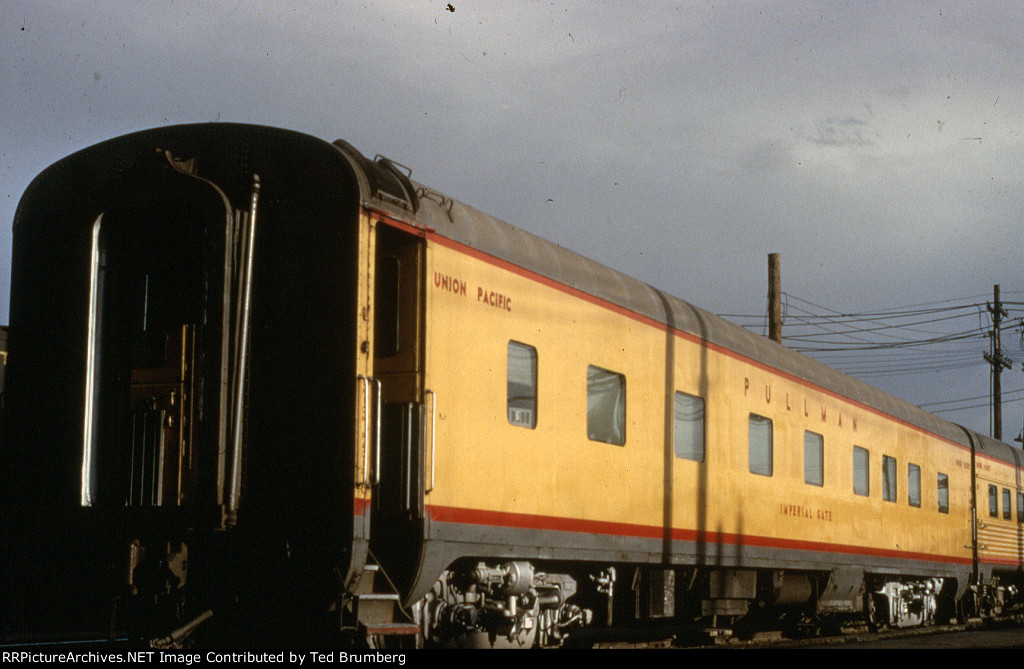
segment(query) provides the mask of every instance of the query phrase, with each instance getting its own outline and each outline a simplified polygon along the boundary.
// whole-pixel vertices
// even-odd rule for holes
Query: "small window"
[[[626,428],[625,419],[625,395],[626,389],[624,376],[620,374],[590,365],[587,371],[587,431],[590,440],[617,445],[624,445]]]
[[[1003,514],[1003,519],[1009,520],[1012,518],[1011,497],[1010,489],[1003,489],[1002,492]]]
[[[1017,492],[1017,523],[1024,523],[1024,492]]]
[[[509,341],[507,351],[507,417],[510,424],[531,429],[536,428],[537,392],[537,352],[534,347],[514,341]]]
[[[908,466],[908,502],[910,506],[921,508],[921,471],[918,465],[911,463]]]
[[[804,459],[805,483],[810,485],[823,486],[823,436],[809,431],[805,431],[804,436]]]
[[[869,496],[870,491],[869,478],[869,451],[859,446],[853,446],[853,482],[854,494],[862,496]]]
[[[994,518],[998,518],[998,488],[994,485],[988,485],[989,513],[990,517]]]
[[[891,502],[896,502],[897,498],[897,464],[896,459],[890,456],[883,455],[883,472],[882,486],[883,500]]]
[[[705,430],[704,425],[704,399],[681,392],[675,392],[674,443],[675,456],[679,458],[702,462],[704,458]]]
[[[938,510],[941,513],[949,513],[949,494],[948,475],[940,473],[937,476],[937,488]]]
[[[771,419],[754,414],[750,414],[748,431],[749,439],[749,472],[765,476],[773,476],[773,425]]]

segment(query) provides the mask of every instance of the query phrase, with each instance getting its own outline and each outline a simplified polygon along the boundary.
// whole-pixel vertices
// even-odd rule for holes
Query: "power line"
[[[966,398],[921,404],[918,406],[921,408],[929,408],[962,402],[975,401],[984,399],[988,400],[991,396],[987,394],[985,395],[977,396]],[[1020,388],[1012,391],[1008,391],[1003,395],[1010,395],[1024,393],[1024,388]],[[1021,397],[1010,401],[1019,401],[1024,400],[1024,397]]]
[[[989,407],[991,403],[988,399],[987,402],[961,407],[942,409],[931,409],[929,413],[938,414],[943,414]],[[1015,404],[1020,402],[1024,402],[1024,398],[1018,398],[1007,401],[1004,397],[1003,402],[1005,404]]]
[[[931,375],[954,372],[964,375],[966,370],[988,364],[982,355],[1001,334],[1020,331],[1020,350],[1024,352],[1024,302],[995,300],[1001,311],[1001,319],[989,318],[993,308],[984,295],[919,303],[885,309],[859,312],[843,312],[782,292],[784,328],[781,341],[791,348],[854,377],[869,379]],[[923,405],[939,414],[979,408],[988,404],[969,404],[989,397],[980,396]],[[762,330],[765,326],[765,315],[723,314],[749,329]],[[1012,353],[1004,346],[999,349],[1000,361],[1003,366],[1024,356]],[[1022,402],[1024,389],[1006,393],[1008,403]],[[1006,295],[1018,296],[1024,293],[1018,292]]]

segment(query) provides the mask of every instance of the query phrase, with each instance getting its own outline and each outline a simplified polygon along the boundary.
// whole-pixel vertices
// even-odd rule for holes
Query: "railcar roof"
[[[393,197],[380,198],[369,192],[366,204],[389,210],[404,218],[413,218],[410,209],[415,208],[414,222],[447,238],[675,329],[696,337],[897,419],[967,448],[973,438],[978,452],[1021,467],[1021,453],[1008,445],[967,430],[779,344],[633,278],[518,228],[425,186],[409,180],[418,197],[403,206],[396,206]],[[363,160],[363,168],[388,170],[390,165]],[[349,145],[338,142],[343,151],[355,151]]]

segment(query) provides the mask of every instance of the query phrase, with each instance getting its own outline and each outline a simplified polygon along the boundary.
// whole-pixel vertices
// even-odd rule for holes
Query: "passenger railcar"
[[[908,626],[1001,610],[1015,602],[1022,581],[1020,452],[946,422],[657,290],[503,223],[411,180],[409,170],[384,158],[368,160],[347,144],[256,126],[210,124],[156,129],[97,144],[52,166],[29,186],[15,219],[7,398],[3,423],[4,603],[7,634],[49,631],[178,643],[189,634],[241,643],[410,638],[437,643],[557,645],[597,630],[659,625],[808,625],[858,616],[878,625]]]

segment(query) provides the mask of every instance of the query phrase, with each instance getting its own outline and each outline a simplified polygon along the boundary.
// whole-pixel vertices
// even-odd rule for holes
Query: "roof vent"
[[[378,154],[374,160],[374,164],[377,168],[378,177],[375,181],[376,196],[394,205],[402,207],[412,212],[416,211],[418,207],[418,199],[411,181],[411,169]]]

